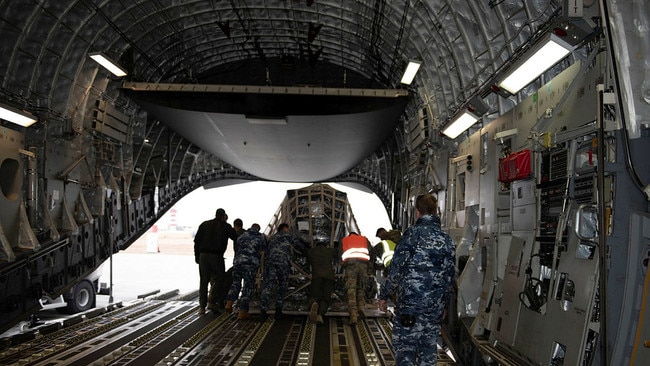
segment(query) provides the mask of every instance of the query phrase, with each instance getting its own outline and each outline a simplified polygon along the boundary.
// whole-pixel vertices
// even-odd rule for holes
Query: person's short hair
[[[226,213],[224,209],[222,208],[218,208],[216,211],[216,212],[215,216],[218,217],[222,217],[226,216]]]
[[[286,223],[281,223],[278,227],[277,231],[280,232],[284,230],[285,228],[289,228],[289,225]]]
[[[252,224],[251,227],[252,229],[256,229],[258,232],[261,228],[260,225],[256,223]]]
[[[415,208],[423,215],[437,215],[437,199],[433,195],[429,194],[424,194],[420,195],[416,198],[415,204]]]
[[[238,218],[233,221],[233,225],[239,227],[243,227],[243,221],[239,218]]]
[[[386,232],[386,229],[382,227],[380,228],[378,228],[376,232],[376,236],[379,237],[380,237],[380,235],[384,232]]]

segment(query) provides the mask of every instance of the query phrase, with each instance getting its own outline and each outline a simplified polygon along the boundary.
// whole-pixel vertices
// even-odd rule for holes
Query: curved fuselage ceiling
[[[147,87],[133,88],[125,87],[125,91],[155,118],[159,120],[196,145],[231,165],[263,179],[275,181],[310,182],[326,181],[352,168],[378,148],[394,130],[407,102],[408,92],[397,90],[387,90],[320,88],[279,88],[281,92],[258,92],[259,87],[250,86],[251,92],[151,91]],[[333,93],[337,95],[323,95],[319,93]],[[382,96],[372,96],[378,91]],[[176,85],[177,90],[185,87]],[[339,95],[352,93],[357,95]]]

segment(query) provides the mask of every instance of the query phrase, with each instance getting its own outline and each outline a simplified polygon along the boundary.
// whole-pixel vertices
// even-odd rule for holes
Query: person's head
[[[258,231],[260,231],[261,228],[259,224],[255,223],[251,225],[251,229]]]
[[[416,199],[415,203],[416,215],[417,217],[427,215],[437,215],[437,199],[433,195],[429,194],[419,195]]]
[[[288,224],[286,223],[281,223],[278,227],[278,232],[284,232],[282,231],[288,232],[290,229]]]
[[[222,208],[218,208],[216,211],[215,217],[220,220],[226,221],[227,220],[227,216],[225,210]]]
[[[383,239],[382,236],[383,235],[387,232],[385,228],[381,227],[383,228],[378,228],[376,232],[376,237],[380,237],[379,238]]]
[[[233,221],[233,226],[235,229],[239,229],[243,228],[243,221],[239,218],[238,218]]]

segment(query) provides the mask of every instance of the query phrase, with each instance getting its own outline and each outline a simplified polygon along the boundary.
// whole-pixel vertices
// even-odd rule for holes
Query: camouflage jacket
[[[257,267],[260,263],[260,252],[263,251],[266,246],[266,240],[263,234],[255,229],[251,228],[247,230],[237,238],[238,248],[233,263],[234,267]]]
[[[385,284],[381,289],[380,299],[386,300],[396,294],[396,314],[429,314],[435,316],[442,315],[448,296],[448,292],[455,279],[455,247],[453,241],[441,228],[440,219],[436,216],[426,215],[419,218],[416,223],[405,231],[395,251]]]
[[[301,252],[304,248],[303,244],[292,233],[281,231],[272,236],[269,241],[266,253],[266,263],[271,264],[288,265],[292,254],[292,247]]]

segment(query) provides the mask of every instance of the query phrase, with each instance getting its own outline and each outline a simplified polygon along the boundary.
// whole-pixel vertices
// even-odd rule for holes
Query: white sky
[[[286,195],[287,190],[309,186],[310,183],[247,182],[207,190],[200,188],[187,195],[174,206],[176,210],[174,219],[177,226],[190,227],[197,227],[203,221],[213,218],[217,208],[224,208],[229,218],[227,222],[232,223],[235,218],[242,218],[245,228],[249,228],[253,223],[259,223],[263,230],[269,223]],[[347,197],[362,235],[366,236],[371,242],[376,241],[375,234],[377,228],[382,227],[388,229],[392,227],[384,206],[375,194],[334,183],[327,183],[333,188],[347,193]],[[164,230],[172,220],[171,209],[158,222],[159,230]]]

